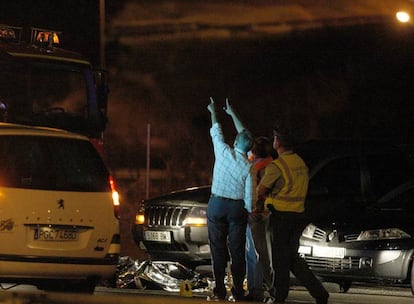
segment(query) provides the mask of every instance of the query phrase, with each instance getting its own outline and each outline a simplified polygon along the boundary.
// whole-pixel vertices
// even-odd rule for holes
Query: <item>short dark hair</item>
[[[256,157],[261,158],[265,158],[272,155],[273,149],[271,140],[268,137],[262,136],[255,138],[253,147],[252,147],[251,151]]]
[[[285,124],[280,123],[273,125],[273,134],[277,136],[279,141],[281,145],[287,148],[292,148],[295,144],[295,139],[291,131]]]

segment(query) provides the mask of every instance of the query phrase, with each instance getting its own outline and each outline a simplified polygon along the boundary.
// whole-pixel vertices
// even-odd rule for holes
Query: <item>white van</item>
[[[87,137],[56,129],[31,127],[0,122],[0,283],[26,283],[35,285],[42,289],[92,292],[99,280],[110,278],[114,275],[118,261],[120,249],[120,241],[118,217],[119,205],[111,177],[104,163]]]

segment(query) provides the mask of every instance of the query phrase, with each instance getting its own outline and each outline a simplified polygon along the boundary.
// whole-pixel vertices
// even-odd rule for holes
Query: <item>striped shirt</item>
[[[256,202],[257,198],[256,185],[256,171],[254,167],[248,159],[245,153],[229,146],[229,145],[225,143],[223,134],[220,123],[214,123],[210,130],[210,133],[214,147],[215,161],[213,172],[212,191],[211,189],[212,194],[236,200],[244,200],[246,210],[251,213],[252,207]]]

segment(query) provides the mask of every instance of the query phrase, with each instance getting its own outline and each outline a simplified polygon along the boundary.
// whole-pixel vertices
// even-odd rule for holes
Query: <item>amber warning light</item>
[[[0,23],[0,39],[8,40],[12,41],[16,41],[20,40],[21,31],[22,29],[21,27],[17,27],[5,25],[1,25]]]
[[[32,28],[31,42],[34,46],[35,45],[46,47],[52,47],[60,44],[60,40],[59,36],[61,35],[61,32],[57,31],[43,29],[37,28]]]

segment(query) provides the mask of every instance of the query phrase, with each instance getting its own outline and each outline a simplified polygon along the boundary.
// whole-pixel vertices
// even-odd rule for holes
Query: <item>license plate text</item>
[[[145,239],[149,241],[167,242],[170,243],[171,241],[171,235],[169,231],[145,231]]]
[[[58,229],[46,228],[38,228],[34,230],[34,238],[35,240],[46,241],[74,241],[78,240],[78,232],[75,230]]]

